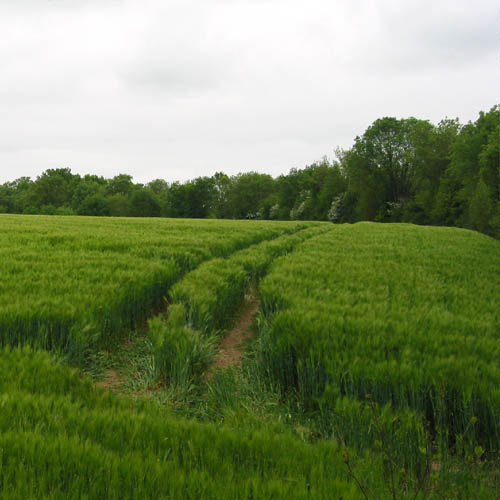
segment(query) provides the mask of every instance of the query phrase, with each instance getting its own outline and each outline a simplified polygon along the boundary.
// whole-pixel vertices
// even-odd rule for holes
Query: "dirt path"
[[[237,321],[234,326],[221,341],[218,347],[218,351],[211,366],[206,370],[206,379],[211,381],[216,371],[233,366],[237,367],[241,366],[246,341],[252,336],[252,326],[253,320],[259,309],[259,301],[255,296],[250,299],[245,300],[235,315]],[[95,382],[95,386],[103,388],[113,392],[126,392],[126,385],[131,375],[123,371],[123,363],[130,365],[134,360],[127,353],[134,350],[135,342],[128,339],[122,342],[121,348],[117,357],[117,367],[106,369],[102,379]]]
[[[244,304],[240,310],[237,324],[227,334],[221,342],[219,346],[219,350],[212,365],[207,372],[207,378],[211,379],[217,370],[226,368],[230,366],[240,366],[242,362],[245,341],[252,336],[251,328],[254,317],[259,309],[259,301],[254,297],[252,300]]]
[[[95,382],[95,386],[103,388],[113,392],[120,392],[120,391],[125,383],[125,379],[119,375],[117,371],[113,369],[107,370],[103,379]]]

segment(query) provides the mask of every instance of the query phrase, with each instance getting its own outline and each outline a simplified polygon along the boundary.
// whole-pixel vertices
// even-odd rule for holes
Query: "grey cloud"
[[[445,116],[458,116],[464,121],[475,118],[479,109],[488,109],[498,98],[499,76],[485,77],[499,61],[493,40],[498,42],[498,8],[492,0],[399,1],[337,0],[163,0],[20,0],[0,4],[0,73],[0,183],[22,175],[34,176],[47,168],[69,166],[81,174],[90,172],[111,176],[126,170],[140,183],[159,176],[168,180],[185,179],[222,170],[232,173],[252,169],[278,174],[333,153],[335,146],[347,147],[375,119],[383,115],[416,116],[436,121]]]
[[[499,12],[498,6],[490,0],[479,0],[472,4],[466,0],[444,0],[440,2],[412,0],[404,3],[383,2],[380,14],[379,36],[380,52],[384,54],[388,65],[394,65],[394,70],[406,69],[420,71],[427,67],[441,66],[441,68],[459,66],[489,55],[498,50],[499,34],[498,30]]]

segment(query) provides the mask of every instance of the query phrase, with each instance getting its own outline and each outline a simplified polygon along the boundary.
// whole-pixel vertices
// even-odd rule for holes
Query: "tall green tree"
[[[147,184],[146,188],[154,195],[160,206],[160,216],[168,216],[168,206],[169,184],[165,180],[159,179],[155,179]]]
[[[491,194],[492,202],[496,203],[500,202],[500,119],[498,119],[497,125],[489,134],[486,142],[483,146],[479,156],[479,161],[480,175],[489,190]]]
[[[261,210],[264,200],[273,192],[275,180],[269,175],[253,172],[239,174],[231,178],[231,182],[228,188],[227,196],[228,214],[230,218],[240,219],[251,218],[262,218]]]
[[[457,120],[444,119],[436,127],[429,122],[419,120],[412,129],[412,139],[415,149],[414,159],[415,165],[415,173],[413,178],[411,200],[405,204],[403,219],[412,222],[420,224],[432,224],[433,216],[441,181],[450,163],[451,149],[461,126]],[[443,200],[441,193],[441,203]]]
[[[228,193],[231,184],[231,180],[229,176],[222,172],[216,172],[212,177],[213,189],[213,193],[209,215],[216,218],[229,218],[230,216],[227,202],[228,198]]]
[[[98,193],[87,196],[82,202],[78,208],[78,215],[97,216],[107,216],[111,215],[109,205],[109,200],[103,195]]]
[[[484,155],[484,173],[483,180],[490,190],[492,196],[496,195],[495,180],[495,165],[494,142],[499,140],[496,134],[500,120],[499,106],[495,106],[488,113],[480,112],[479,117],[474,123],[470,122],[461,129],[453,145],[450,165],[447,171],[449,177],[456,186],[456,200],[458,208],[455,224],[461,226],[467,226],[469,219],[469,204],[475,193],[480,175],[481,165],[480,158]],[[484,151],[492,151],[491,164],[487,160],[488,154]],[[491,137],[491,149],[489,149],[490,141]]]
[[[143,188],[136,188],[130,198],[130,215],[136,217],[159,217],[161,213],[161,208],[159,203],[153,193],[147,189]]]
[[[36,180],[31,187],[31,201],[35,206],[40,207],[46,205],[51,205],[55,207],[67,206],[71,206],[72,199],[75,187],[80,180],[80,175],[72,175],[70,168],[59,168],[57,169],[49,169],[42,173]]]
[[[73,192],[71,203],[73,209],[78,212],[80,206],[84,199],[89,196],[94,195],[98,193],[104,194],[107,185],[107,181],[104,177],[100,177],[95,175],[85,175],[75,186]]]
[[[117,194],[128,195],[132,192],[134,185],[132,181],[132,176],[125,174],[119,174],[108,181],[107,193],[111,195]]]
[[[13,181],[2,184],[0,191],[0,203],[2,206],[4,211],[8,213],[23,213],[25,208],[31,201],[31,193],[33,182],[30,177],[21,177]]]
[[[186,183],[186,190],[188,213],[188,217],[195,218],[206,218],[210,212],[212,207],[212,203],[215,195],[215,188],[214,179],[209,177],[203,176],[205,177],[199,177]]]
[[[287,175],[280,175],[276,182],[276,188],[279,194],[279,208],[278,213],[280,219],[289,219],[291,210],[296,206],[298,196],[306,189],[303,182],[303,175],[301,170],[296,168],[292,168]]]
[[[480,177],[469,205],[469,219],[471,227],[481,232],[488,232],[490,226],[490,222],[493,212],[493,204],[491,199],[489,190],[484,181]]]

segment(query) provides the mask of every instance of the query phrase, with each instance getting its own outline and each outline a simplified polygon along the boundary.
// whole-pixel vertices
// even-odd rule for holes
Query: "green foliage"
[[[137,189],[131,197],[130,204],[130,212],[132,216],[141,217],[156,217],[160,216],[161,210],[160,205],[151,192],[144,189]]]
[[[97,216],[107,216],[111,215],[110,204],[107,198],[100,194],[93,194],[89,195],[83,199],[78,208],[78,215]]]
[[[482,232],[487,232],[489,228],[489,223],[492,215],[493,205],[488,187],[482,179],[479,180],[469,205],[469,214],[471,227]]]
[[[0,350],[0,497],[5,498],[84,498],[95,499],[110,498],[235,499],[290,499],[359,498],[355,486],[344,471],[341,453],[334,443],[305,444],[288,432],[276,434],[265,428],[232,430],[222,426],[175,419],[164,410],[151,403],[118,398],[93,387],[89,380],[83,379],[75,372],[55,363],[48,354],[29,350]],[[374,478],[379,465],[364,461],[361,470],[369,479]]]
[[[78,360],[97,342],[108,343],[117,338],[121,332],[140,324],[151,309],[160,304],[172,285],[185,273],[209,258],[226,256],[237,250],[294,229],[297,224],[236,222],[129,219],[104,219],[2,215],[1,219],[0,250],[0,345],[29,343],[48,349],[59,349],[74,354]]]
[[[266,373],[279,384],[284,397],[295,397],[300,408],[318,416],[325,434],[340,429],[349,445],[364,447],[373,443],[373,436],[365,432],[369,420],[363,405],[368,395],[387,412],[387,422],[397,422],[391,447],[413,467],[424,437],[422,422],[426,422],[443,453],[454,450],[456,436],[465,432],[473,415],[478,422],[469,433],[474,441],[492,456],[500,449],[500,374],[496,360],[499,354],[498,336],[500,288],[500,250],[497,241],[464,230],[437,228],[420,228],[404,225],[381,226],[362,222],[354,226],[339,226],[334,230],[307,240],[290,255],[279,259],[261,283],[261,300],[265,321],[261,321],[262,339],[262,365]]]
[[[487,142],[483,147],[479,156],[480,175],[486,184],[491,193],[493,200],[500,200],[500,119],[498,119],[496,128],[493,128],[487,138]]]
[[[268,196],[273,192],[274,182],[273,178],[269,175],[255,172],[248,172],[239,174],[231,178],[231,181],[226,192],[226,200],[227,207],[226,216],[241,219],[259,219],[263,217],[261,212],[262,205]]]
[[[75,182],[80,178],[72,174],[69,168],[59,169],[49,169],[39,176],[36,182],[32,185],[33,190],[32,195],[36,200],[38,206],[52,206],[57,207],[70,204]]]
[[[496,105],[488,112],[480,112],[478,119],[463,126],[455,119],[444,119],[436,125],[414,118],[385,117],[374,121],[361,136],[356,137],[352,149],[336,151],[336,161],[325,157],[301,169],[294,168],[275,179],[266,174],[255,172],[240,173],[231,177],[219,171],[211,177],[203,176],[181,183],[156,179],[145,186],[133,183],[131,175],[120,174],[111,179],[90,175],[82,177],[68,169],[48,169],[34,181],[25,177],[0,185],[0,213],[39,214],[154,217],[295,220],[329,220],[336,223],[366,220],[381,222],[409,222],[424,225],[445,225],[472,228],[496,237],[499,235],[497,214],[500,203],[500,110]]]
[[[500,400],[498,362],[500,252],[496,240],[465,230],[362,223],[351,226],[322,223],[288,223],[8,216],[0,216],[0,341],[0,498],[354,498],[459,498],[494,498],[499,487],[498,464]],[[187,395],[183,412],[218,424],[182,420],[152,401],[118,398],[98,388],[47,354],[28,347],[13,349],[8,344],[27,344],[63,352],[81,365],[84,358],[109,367],[101,344],[116,342],[119,332],[144,324],[145,315],[161,307],[169,296],[168,314],[150,319],[143,345],[147,383],[139,386],[155,394],[165,385],[164,399],[172,390]],[[202,376],[213,355],[218,332],[230,324],[248,285],[261,282],[260,336],[242,370],[220,371],[207,383]]]
[[[164,380],[171,386],[187,390],[200,379],[201,374],[210,362],[215,350],[215,341],[221,330],[229,325],[242,301],[246,290],[265,274],[274,259],[291,251],[299,243],[328,229],[328,225],[319,225],[306,229],[295,226],[293,234],[285,234],[274,239],[264,241],[240,250],[225,258],[215,258],[203,263],[196,269],[188,273],[171,288],[170,295],[171,301],[166,322],[159,316],[149,322],[149,337],[152,343],[158,377]]]
[[[168,316],[166,322],[160,315],[148,321],[148,335],[152,344],[154,355],[156,376],[161,379],[171,387],[177,387],[188,391],[192,383],[199,379],[211,360],[215,352],[215,339],[203,336],[200,332],[186,326],[186,310],[180,303],[169,307]]]
[[[132,176],[125,174],[120,174],[111,179],[108,181],[106,189],[108,194],[114,195],[117,194],[127,195],[132,191],[133,187]]]
[[[386,202],[394,202],[398,203],[408,198],[411,192],[411,187],[415,174],[415,167],[414,163],[415,149],[412,136],[419,123],[415,118],[399,120],[391,117],[387,117],[375,121],[365,132],[361,138],[356,138],[352,153],[346,166],[356,183],[356,189],[362,193],[361,199],[368,203],[367,195],[372,201],[378,198],[377,194]],[[374,214],[366,208],[362,217],[372,219]],[[363,192],[363,182],[369,182],[370,191]]]
[[[187,312],[188,322],[196,328],[206,332],[227,327],[233,316],[234,312],[242,301],[246,288],[264,275],[275,258],[291,251],[299,243],[315,234],[323,232],[330,227],[323,225],[319,225],[290,234],[286,234],[273,239],[264,241],[237,252],[226,258],[211,259],[189,273],[180,281],[173,286],[170,295],[173,302],[185,304]],[[295,231],[300,227],[294,227]]]
[[[209,214],[215,191],[215,182],[214,178],[200,177],[182,184],[177,182],[172,183],[169,188],[166,204],[167,204],[166,212],[168,216],[175,217],[206,218]]]

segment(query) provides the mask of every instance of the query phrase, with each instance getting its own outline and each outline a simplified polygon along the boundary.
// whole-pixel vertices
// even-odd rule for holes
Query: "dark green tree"
[[[469,222],[471,227],[481,232],[488,232],[490,220],[493,213],[493,204],[491,199],[489,190],[484,181],[480,178],[470,202],[469,209]]]
[[[136,217],[159,217],[161,213],[161,207],[154,195],[148,190],[143,188],[141,189],[136,189],[133,193],[130,200],[130,215]]]
[[[229,218],[230,216],[227,202],[228,198],[228,193],[231,184],[231,180],[229,176],[222,172],[217,172],[212,176],[213,192],[210,211],[209,212],[209,216],[217,218]]]
[[[119,174],[108,181],[107,193],[111,195],[118,194],[129,195],[133,189],[134,185],[132,181],[132,176],[125,174]]]
[[[343,155],[343,167],[348,177],[348,188],[356,199],[356,211],[359,218],[365,220],[399,220],[402,215],[404,205],[412,200],[413,188],[418,165],[418,150],[415,139],[418,134],[418,128],[422,134],[430,127],[427,123],[412,118],[399,120],[392,117],[386,117],[377,120],[366,130],[362,137],[356,137],[354,147]]]
[[[48,169],[38,177],[30,188],[30,200],[31,204],[37,207],[41,207],[45,205],[51,205],[56,207],[67,206],[71,206],[72,199],[75,187],[80,182],[80,175],[72,175],[70,168],[60,168],[58,169]]]
[[[110,216],[110,211],[108,199],[104,196],[100,194],[94,194],[88,196],[83,200],[78,209],[78,215],[97,216]]]
[[[166,217],[168,214],[168,204],[169,188],[169,184],[165,181],[161,179],[155,179],[147,184],[146,188],[154,195],[160,206],[160,215]]]
[[[500,202],[500,119],[499,119],[496,127],[492,130],[488,136],[486,144],[484,144],[479,155],[479,159],[480,175],[484,182],[488,188],[491,195],[492,202],[496,203]]]
[[[413,180],[411,197],[404,207],[403,220],[421,224],[429,224],[433,222],[433,212],[435,207],[437,194],[439,190],[441,181],[450,163],[451,149],[460,128],[458,120],[445,119],[439,123],[437,127],[426,121],[418,121],[412,129],[412,138],[415,149],[414,161],[415,165],[415,174]]]
[[[196,218],[206,218],[209,214],[212,207],[212,203],[216,192],[213,178],[205,177],[198,177],[192,181],[188,181],[185,185],[185,194],[187,198],[187,217]]]
[[[470,122],[461,129],[453,145],[450,165],[447,171],[448,177],[452,179],[457,188],[455,197],[457,205],[456,219],[453,224],[467,227],[469,219],[469,204],[476,190],[481,170],[480,159],[482,154],[487,155],[488,146],[491,137],[494,144],[496,130],[500,121],[500,112],[497,105],[487,113],[480,112],[479,117],[474,123]],[[494,174],[486,167],[483,180],[493,191],[492,195],[496,194]],[[494,172],[494,165],[492,170]]]
[[[253,172],[239,174],[231,178],[231,183],[228,188],[227,199],[228,214],[230,218],[238,219],[255,218],[262,218],[261,210],[263,201],[273,192],[274,186],[274,180],[270,175]]]
[[[302,169],[292,168],[288,174],[279,176],[276,182],[276,189],[279,194],[279,219],[289,220],[292,209],[297,206],[299,195],[309,189],[307,178]]]
[[[105,194],[105,190],[107,185],[107,181],[102,177],[94,175],[85,175],[75,186],[72,197],[71,204],[72,208],[77,212],[78,212],[80,205],[84,199],[91,195],[99,193]]]
[[[117,193],[112,195],[108,195],[105,197],[110,215],[114,217],[125,217],[129,216],[131,212],[130,203],[130,196],[126,194],[121,193]]]

